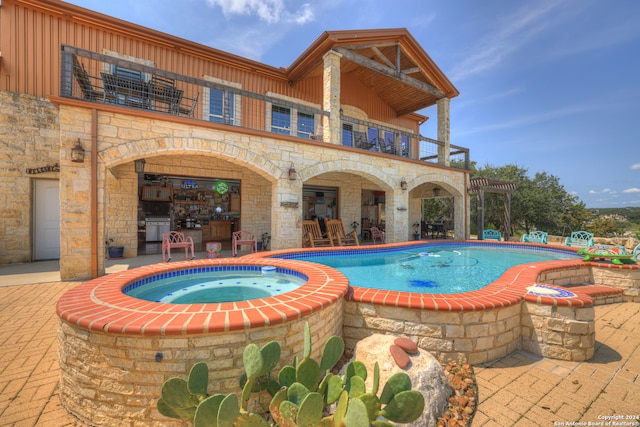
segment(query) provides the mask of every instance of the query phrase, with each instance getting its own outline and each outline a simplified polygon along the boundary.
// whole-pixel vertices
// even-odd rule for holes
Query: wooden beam
[[[418,67],[412,67],[414,68],[410,68],[402,70],[401,72],[405,74],[411,74],[421,72],[421,69]]]
[[[379,63],[358,53],[342,47],[334,47],[333,50],[339,53],[346,59],[364,67],[370,69],[379,73],[399,80],[408,85],[420,90],[431,94],[439,98],[444,98],[445,96],[440,90],[433,86],[418,80],[402,73],[398,73],[395,69]]]
[[[390,67],[392,67],[394,66],[388,58],[376,47],[372,47],[371,49],[373,50],[377,57]]]

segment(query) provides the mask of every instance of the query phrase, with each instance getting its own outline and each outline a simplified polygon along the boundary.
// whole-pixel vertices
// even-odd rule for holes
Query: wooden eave
[[[383,29],[379,30],[325,31],[287,70],[287,75],[292,85],[308,76],[321,75],[323,68],[323,58],[326,53],[332,50],[342,55],[341,64],[341,73],[346,74],[350,73],[361,81],[394,109],[399,116],[414,112],[434,104],[441,98],[452,98],[460,94],[457,90],[413,37],[406,29]]]
[[[220,50],[165,33],[116,18],[58,0],[13,0],[17,3],[64,17],[72,21],[126,36],[178,51],[190,56],[201,58],[208,61],[224,64],[237,69],[260,74],[273,78],[286,81],[287,79],[282,68],[274,67]]]

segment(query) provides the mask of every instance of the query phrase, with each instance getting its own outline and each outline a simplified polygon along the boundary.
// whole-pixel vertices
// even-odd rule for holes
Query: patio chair
[[[338,246],[346,246],[350,245],[359,246],[359,242],[357,233],[354,229],[351,233],[347,233],[342,219],[332,219],[332,220],[325,218],[325,222],[327,233],[337,242]]]
[[[502,239],[502,235],[499,230],[491,229],[485,229],[482,234],[483,238],[483,240],[494,240],[501,241]]]
[[[96,90],[93,86],[91,79],[98,79],[89,75],[86,70],[83,64],[80,63],[76,55],[72,55],[73,73],[83,94],[83,98],[93,101],[103,97],[103,93]]]
[[[257,252],[257,237],[253,233],[243,230],[232,233],[232,256],[237,256],[238,248],[240,246],[246,245],[250,245],[252,252]]]
[[[530,233],[524,234],[521,239],[522,242],[531,242],[535,243],[548,244],[548,233],[546,232],[541,231],[537,230],[538,231],[533,231]]]
[[[380,243],[385,243],[385,232],[376,227],[371,227],[371,232],[373,243],[375,244],[377,239],[380,239]]]
[[[184,98],[185,101],[191,101],[190,103],[185,106],[179,106],[178,111],[179,114],[182,115],[192,118],[194,117],[195,108],[196,108],[198,101],[199,95],[199,91],[193,99]]]
[[[170,232],[162,233],[162,261],[171,262],[171,249],[184,249],[185,253],[185,259],[195,259],[194,248],[194,243],[192,237],[188,236],[186,238],[183,232],[170,231]],[[189,248],[191,251],[191,258],[188,257]]]
[[[313,220],[303,220],[303,247],[325,247],[334,246],[333,238],[329,235],[324,235],[321,230],[317,218]]]
[[[586,231],[576,231],[571,233],[569,237],[565,238],[564,244],[565,246],[582,247],[592,247],[594,244],[594,234]]]

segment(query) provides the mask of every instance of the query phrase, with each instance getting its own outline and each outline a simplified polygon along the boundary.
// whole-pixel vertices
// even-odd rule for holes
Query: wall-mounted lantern
[[[145,159],[139,159],[134,161],[134,166],[135,172],[139,174],[144,173],[145,163],[146,163]]]
[[[297,172],[295,168],[293,162],[288,172],[288,176],[289,180],[296,180],[297,174]]]
[[[84,161],[85,155],[85,151],[80,142],[80,141],[79,137],[75,145],[71,150],[71,161],[74,162],[83,163]]]
[[[408,186],[406,179],[403,176],[400,183],[401,190],[407,190]]]
[[[434,187],[433,192],[434,197],[438,197],[440,194],[440,190],[442,190],[438,187]]]

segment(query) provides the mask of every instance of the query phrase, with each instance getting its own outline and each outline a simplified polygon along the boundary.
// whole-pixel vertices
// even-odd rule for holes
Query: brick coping
[[[346,297],[350,301],[397,307],[442,311],[458,312],[487,310],[507,307],[518,304],[524,300],[546,305],[584,307],[592,306],[595,300],[581,289],[567,293],[563,287],[536,282],[541,272],[582,267],[586,265],[597,268],[637,269],[638,265],[620,265],[586,262],[578,258],[574,260],[555,260],[518,265],[509,269],[497,280],[483,288],[474,291],[455,294],[432,294],[382,290],[367,288],[351,287]],[[310,248],[282,250],[245,255],[245,258],[257,259],[306,252],[339,251],[378,251],[402,247],[421,246],[431,244],[466,243],[476,245],[525,247],[577,252],[578,248],[555,245],[532,243],[487,242],[474,240],[464,241],[436,241],[431,242],[419,241],[363,246]],[[527,289],[535,285],[539,285],[556,290],[558,292],[546,294]]]
[[[159,263],[107,275],[83,283],[65,293],[57,302],[56,312],[62,320],[87,330],[115,334],[152,336],[163,335],[187,335],[240,330],[284,323],[318,311],[338,301],[346,295],[348,288],[348,279],[337,270],[317,264],[275,259],[260,259],[229,258],[225,259],[209,259],[168,263]],[[259,299],[228,303],[202,304],[165,304],[138,299],[122,293],[124,288],[142,279],[166,273],[202,267],[215,267],[219,266],[272,266],[297,272],[309,278],[307,283],[296,290],[280,295]]]

